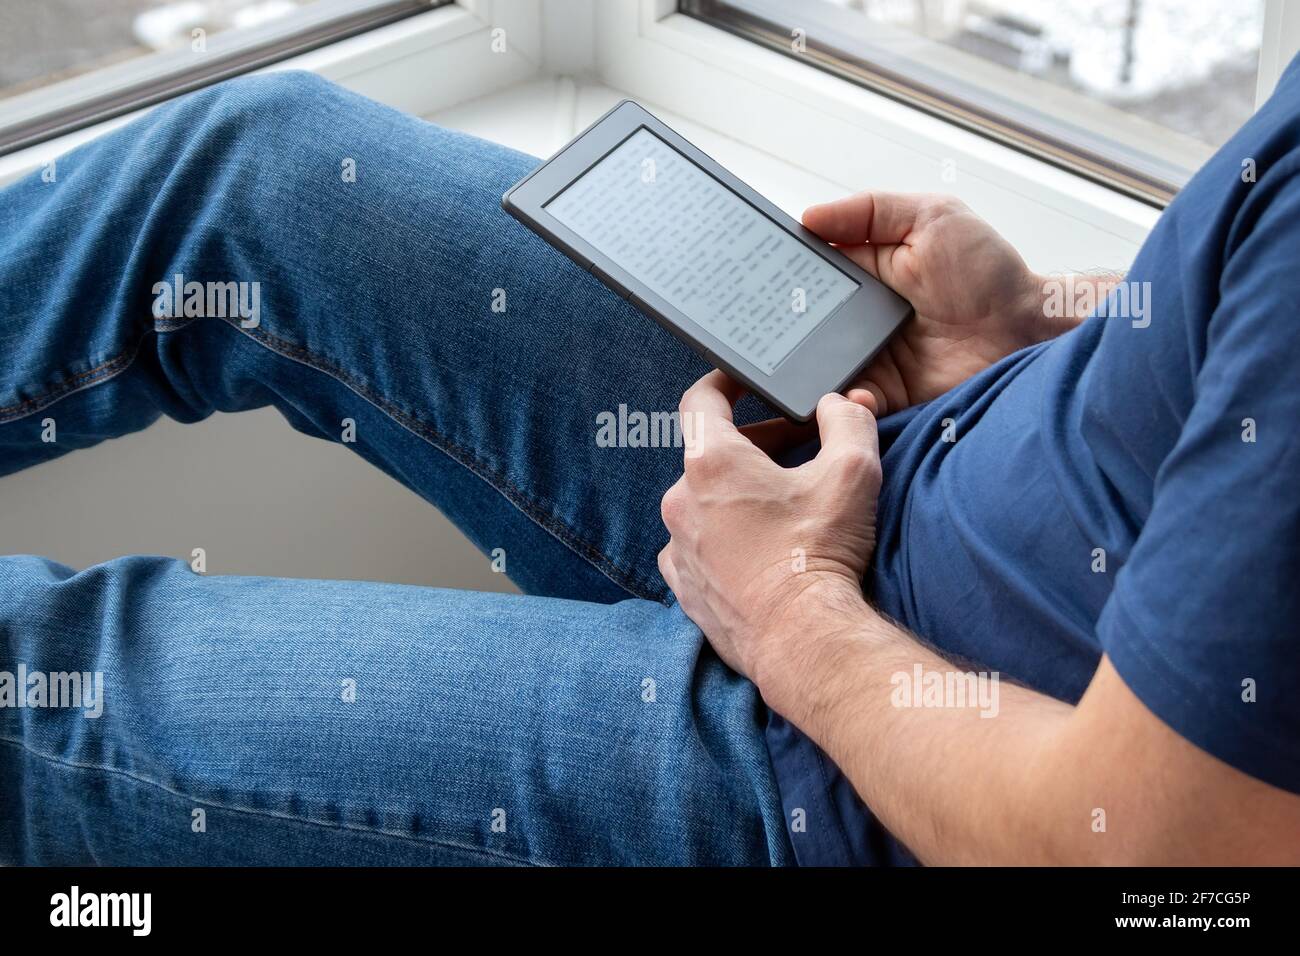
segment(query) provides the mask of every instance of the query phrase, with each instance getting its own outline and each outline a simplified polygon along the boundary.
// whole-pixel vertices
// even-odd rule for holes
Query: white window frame
[[[1282,73],[1290,61],[1300,50],[1300,5],[1292,0],[1265,0],[1265,14],[1257,80],[1256,109],[1271,95]]]

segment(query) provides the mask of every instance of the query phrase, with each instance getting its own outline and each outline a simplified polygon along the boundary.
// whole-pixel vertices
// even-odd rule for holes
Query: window
[[[961,124],[1159,206],[1165,203],[1199,165],[1253,113],[1265,7],[1263,0],[1031,0],[683,0],[683,11]]]
[[[449,0],[23,0],[0,3],[0,154],[116,116],[431,8]]]

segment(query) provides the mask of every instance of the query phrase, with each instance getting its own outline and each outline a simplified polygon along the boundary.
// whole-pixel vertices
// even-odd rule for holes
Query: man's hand
[[[683,477],[663,496],[661,513],[672,539],[659,555],[660,571],[686,613],[699,625],[723,660],[768,693],[766,677],[794,672],[784,660],[803,651],[802,641],[815,635],[797,623],[837,605],[862,605],[861,580],[875,544],[875,506],[881,480],[875,420],[865,407],[837,395],[826,395],[816,408],[822,448],[816,458],[794,469],[775,463],[763,448],[771,434],[770,423],[742,430],[733,424],[733,403],[742,395],[739,387],[718,370],[705,375],[683,395],[680,408],[688,440]],[[778,708],[784,701],[769,698],[769,704]]]
[[[857,264],[911,302],[916,311],[847,392],[850,398],[874,408],[879,417],[935,398],[1013,352],[1065,330],[1051,327],[1042,310],[1044,278],[1032,273],[1012,246],[961,202],[950,196],[866,192],[805,210],[803,225],[837,246]]]

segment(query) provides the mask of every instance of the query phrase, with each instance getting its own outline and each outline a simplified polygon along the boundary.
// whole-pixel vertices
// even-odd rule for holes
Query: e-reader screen
[[[547,213],[768,376],[798,345],[858,290],[859,284],[645,127],[641,127],[545,205]]]

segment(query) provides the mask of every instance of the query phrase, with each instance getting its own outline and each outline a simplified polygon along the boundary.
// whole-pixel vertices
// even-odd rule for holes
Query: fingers
[[[848,400],[860,404],[867,409],[878,419],[885,416],[888,412],[888,405],[884,392],[876,385],[869,381],[862,384],[862,386],[849,389],[845,396]]]
[[[688,504],[687,499],[688,494],[685,488],[683,479],[679,479],[676,483],[667,490],[661,499],[661,519],[670,536],[680,531],[686,518]]]
[[[669,589],[676,595],[678,581],[677,570],[673,562],[670,550],[672,546],[671,543],[659,551],[657,561],[661,575]]]
[[[708,415],[713,418],[722,418],[731,422],[734,405],[744,394],[745,389],[720,370],[714,369],[697,380],[683,395],[680,405],[680,409]]]
[[[905,241],[916,225],[923,210],[932,197],[925,194],[906,194],[869,191],[858,193],[829,203],[814,205],[803,213],[803,224],[823,239],[841,245],[882,244],[897,244]]]
[[[817,419],[822,447],[817,459],[858,456],[864,451],[869,452],[872,457],[878,457],[878,440],[876,419],[865,406],[833,393],[823,397],[817,405]]]
[[[899,370],[894,348],[891,344],[882,350],[850,383],[844,393],[850,400],[859,402],[868,408],[877,419],[902,410],[912,403],[904,380]],[[874,401],[869,400],[863,391],[872,397]]]
[[[811,441],[817,440],[818,435],[813,423],[797,424],[783,418],[777,418],[742,426],[738,431],[769,456],[774,458]]]
[[[734,405],[744,393],[743,387],[736,383],[720,370],[713,370],[702,377],[683,394],[679,407],[682,431],[685,439],[688,457],[698,452],[703,445],[736,432],[733,417]]]
[[[893,254],[900,248],[902,244],[866,244],[851,246],[841,246],[838,250],[873,277],[889,283],[893,276],[891,266]]]

